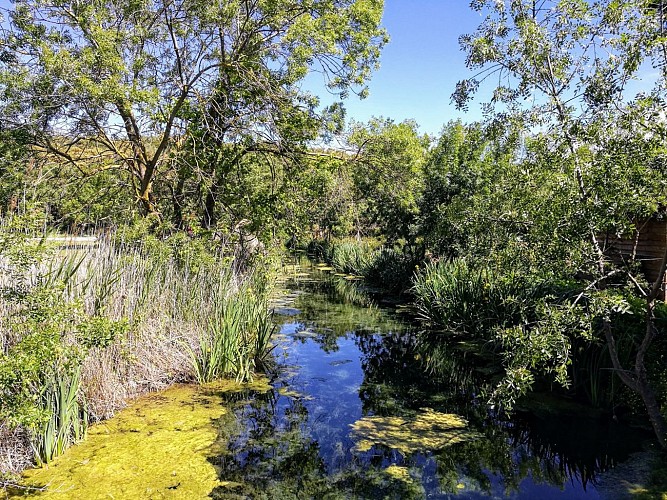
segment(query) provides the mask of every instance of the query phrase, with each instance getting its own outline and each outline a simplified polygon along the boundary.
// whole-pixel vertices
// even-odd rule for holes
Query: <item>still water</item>
[[[244,386],[226,380],[206,387],[187,385],[143,397],[108,421],[92,426],[85,441],[71,448],[48,467],[26,472],[25,481],[31,489],[17,491],[15,495],[46,499],[147,498],[308,499],[394,498],[398,499],[557,498],[627,498],[650,475],[651,433],[617,424],[610,416],[542,396],[523,404],[509,421],[489,411],[485,395],[497,375],[480,356],[478,346],[450,346],[419,331],[414,321],[394,307],[375,306],[349,279],[303,261],[288,268],[282,292],[274,302],[277,333],[270,374]]]
[[[221,430],[219,437],[224,452],[211,459],[223,480],[232,482],[213,491],[216,498],[547,498],[622,498],[628,495],[647,448],[651,447],[650,434],[617,424],[608,416],[593,413],[582,416],[582,408],[538,400],[509,420],[496,417],[478,395],[486,375],[483,367],[466,365],[464,350],[452,349],[435,374],[428,356],[442,356],[414,328],[414,323],[393,309],[373,305],[345,279],[302,262],[291,268],[291,277],[285,281],[286,292],[276,304],[276,318],[279,329],[270,392],[235,394],[225,400],[232,405],[238,427]]]

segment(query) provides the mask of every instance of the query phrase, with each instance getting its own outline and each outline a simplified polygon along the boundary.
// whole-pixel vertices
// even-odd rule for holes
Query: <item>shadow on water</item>
[[[299,268],[294,279],[285,282],[287,300],[277,301],[286,314],[277,317],[281,333],[277,336],[276,367],[269,393],[249,392],[223,395],[225,402],[233,407],[234,423],[220,426],[216,456],[209,458],[219,472],[221,483],[210,495],[215,498],[469,498],[604,498],[597,479],[641,449],[650,436],[642,431],[627,428],[599,414],[585,414],[579,406],[554,409],[550,401],[518,412],[509,421],[491,413],[485,403],[489,388],[498,374],[467,355],[471,346],[447,346],[418,334],[396,312],[378,307],[344,279],[310,269],[308,273]]]

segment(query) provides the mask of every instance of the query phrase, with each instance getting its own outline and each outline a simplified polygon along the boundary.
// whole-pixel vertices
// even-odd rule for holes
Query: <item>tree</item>
[[[481,124],[464,125],[460,122],[449,122],[443,129],[436,145],[429,153],[424,168],[424,190],[419,202],[422,231],[428,249],[437,255],[451,257],[462,251],[470,251],[467,235],[478,232],[464,229],[463,225],[470,220],[467,211],[470,206],[470,198],[484,189],[484,184],[490,181],[493,171],[499,172],[500,168],[492,163],[493,157],[490,153],[490,139]]]
[[[417,201],[423,188],[422,170],[430,140],[426,135],[420,136],[417,130],[418,126],[413,120],[396,123],[389,119],[375,118],[366,125],[356,124],[352,128],[348,141],[351,149],[357,152],[353,157],[355,182],[360,197],[367,205],[367,217],[372,224],[376,224],[381,234],[387,238],[391,244],[399,239],[411,246],[415,243],[418,208]]]
[[[178,143],[182,143],[193,120],[216,120],[221,142],[243,135],[257,141],[262,137],[275,138],[275,123],[283,121],[285,104],[312,114],[317,100],[300,90],[298,85],[310,70],[322,72],[329,88],[344,97],[351,88],[364,95],[364,83],[375,66],[387,35],[379,26],[383,5],[382,0],[239,0],[225,1],[183,0],[111,1],[106,2],[18,0],[7,14],[0,43],[0,103],[4,129],[19,129],[30,136],[35,153],[54,155],[77,168],[83,176],[104,170],[117,170],[126,174],[144,213],[158,213],[153,185],[171,164],[168,152]]]
[[[663,285],[662,278],[647,284],[636,274],[637,264],[614,262],[605,251],[604,234],[626,234],[636,220],[656,213],[664,201],[665,176],[661,164],[662,146],[656,147],[656,141],[664,143],[666,126],[664,118],[666,80],[663,2],[639,0],[587,2],[583,0],[522,0],[507,2],[476,0],[471,6],[488,14],[477,31],[460,39],[470,68],[480,70],[477,75],[459,82],[452,99],[463,109],[472,95],[489,76],[499,77],[499,83],[486,110],[494,120],[520,114],[528,129],[550,131],[543,136],[553,172],[568,189],[562,189],[561,210],[555,227],[573,237],[567,244],[582,247],[579,275],[588,277],[583,284],[580,298],[586,296],[596,313],[616,373],[625,384],[641,396],[660,443],[667,448],[667,430],[656,393],[647,373],[646,360],[655,337],[662,334],[656,322],[657,299]],[[616,339],[619,312],[631,310],[629,301],[643,300],[645,334],[638,340],[632,367],[621,366]],[[627,99],[628,83],[639,74],[642,63],[648,60],[661,69],[653,89],[636,96],[632,102]],[[617,279],[624,277],[634,299],[623,296]],[[659,275],[664,276],[667,260],[667,244]],[[534,103],[526,108],[522,102],[529,99]]]

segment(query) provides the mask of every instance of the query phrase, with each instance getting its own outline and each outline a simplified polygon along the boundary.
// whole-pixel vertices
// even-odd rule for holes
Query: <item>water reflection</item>
[[[219,452],[213,459],[223,482],[213,493],[213,498],[448,498],[452,496],[471,498],[502,497],[529,498],[541,497],[600,498],[595,486],[598,475],[639,450],[647,435],[605,420],[582,417],[580,413],[543,404],[543,411],[519,411],[510,422],[490,413],[485,403],[489,385],[498,374],[480,362],[479,348],[474,356],[467,355],[475,346],[447,346],[439,339],[417,334],[394,314],[358,298],[354,292],[343,293],[351,285],[342,279],[318,279],[299,273],[287,286],[305,293],[288,293],[290,314],[282,316],[273,391],[265,394],[249,393],[225,397],[235,410],[220,423]],[[363,436],[371,441],[361,446],[359,433],[351,432],[353,424],[363,419],[371,433],[382,426],[384,436]],[[453,420],[465,438],[448,442],[442,439]],[[439,416],[427,433],[424,415]]]

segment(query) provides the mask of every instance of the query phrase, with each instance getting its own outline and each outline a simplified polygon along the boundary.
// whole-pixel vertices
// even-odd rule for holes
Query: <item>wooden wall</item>
[[[636,231],[626,239],[611,238],[606,241],[605,253],[615,260],[632,260],[633,254],[636,260],[640,261],[642,269],[647,279],[651,283],[658,279],[660,264],[667,246],[667,220],[651,219],[637,223]],[[660,296],[662,300],[666,300],[665,291],[666,283],[665,274],[661,278],[663,286]]]

